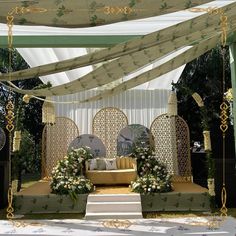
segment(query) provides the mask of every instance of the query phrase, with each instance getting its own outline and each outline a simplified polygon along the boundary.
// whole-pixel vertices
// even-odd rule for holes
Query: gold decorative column
[[[9,184],[8,195],[8,199],[7,216],[6,214],[7,219],[12,219],[14,216],[13,211],[14,213],[13,205],[12,207],[13,195],[12,187],[11,174],[11,148],[12,140],[11,142],[12,136],[12,132],[14,129],[14,123],[13,125],[14,119],[14,106],[12,100],[12,96],[10,95],[8,99],[8,102],[6,106],[6,118],[7,122],[6,129],[8,130],[9,134],[9,160],[8,158],[9,166]]]

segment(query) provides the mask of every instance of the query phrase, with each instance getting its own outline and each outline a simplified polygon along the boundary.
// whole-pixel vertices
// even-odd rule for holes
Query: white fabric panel
[[[22,26],[14,25],[13,30],[13,35],[144,35],[179,23],[206,13],[202,12],[198,13],[186,10],[160,16],[137,20],[117,23],[103,26],[86,28],[77,28],[70,29],[39,26]],[[33,67],[44,64],[71,58],[86,53],[86,49],[32,49],[23,48],[18,50],[30,66]],[[45,84],[48,80],[54,86],[71,81],[91,71],[93,67],[87,67],[47,76],[40,77]],[[144,85],[138,87],[138,89],[143,88],[141,89],[164,88],[169,89],[170,81],[173,74],[179,75],[181,70],[179,70],[165,76],[165,81],[161,76],[160,80],[156,80]],[[221,7],[236,1],[229,0],[217,0],[200,6],[201,7]],[[0,35],[7,35],[8,30],[6,24],[0,24]]]
[[[56,112],[57,116],[69,117],[78,125],[80,134],[88,134],[92,133],[92,121],[97,111],[105,107],[116,107],[120,109],[127,115],[129,124],[140,124],[145,126],[149,128],[153,120],[159,115],[167,112],[167,105],[168,99],[170,92],[169,90],[130,90],[118,95],[100,101],[88,103],[80,104],[56,104]],[[91,90],[86,92],[52,98],[57,101],[61,101],[82,100],[89,96],[97,95],[95,90]]]
[[[166,89],[170,90],[172,86],[171,85],[172,82],[177,82],[185,67],[185,65],[182,66],[178,68],[151,81],[138,86],[133,89]],[[126,81],[147,71],[155,68],[158,66],[163,64],[169,60],[170,60],[178,55],[179,55],[190,48],[191,48],[191,46],[187,46],[179,49],[173,52],[162,58],[155,61],[151,64],[129,75],[124,77],[124,81]]]
[[[87,54],[87,50],[84,48],[29,48],[17,48],[18,51],[24,59],[29,65],[31,67],[35,67],[37,66],[55,62]],[[89,66],[85,67],[68,71],[49,75],[45,76],[41,76],[40,78],[44,83],[51,82],[52,85],[55,86],[65,83],[69,82],[78,78],[92,71],[92,66]]]
[[[142,35],[147,34],[154,31],[165,28],[170,26],[195,17],[202,13],[193,13],[185,11],[180,11],[178,12],[172,13],[160,16],[152,17],[144,19],[122,22],[101,26],[85,28],[75,28],[71,29],[67,28],[50,27],[42,26],[24,26],[16,25],[13,27],[13,31],[14,35]],[[7,35],[7,26],[4,24],[0,24],[0,35]]]
[[[17,49],[22,56],[31,68],[36,66],[63,60],[75,57],[81,55],[87,54],[87,50],[84,48],[41,48],[31,48],[27,49],[23,48],[19,48]],[[52,85],[55,86],[69,82],[74,80],[88,73],[93,70],[93,66],[87,66],[81,68],[59,73],[39,77],[44,83],[51,82]],[[157,78],[157,79],[138,86],[134,89],[171,89],[171,81],[177,82],[179,77],[185,67],[183,66],[167,74]],[[153,63],[148,65],[133,73],[123,78],[124,81],[128,80],[136,76],[160,65],[183,52],[190,47],[184,47]]]

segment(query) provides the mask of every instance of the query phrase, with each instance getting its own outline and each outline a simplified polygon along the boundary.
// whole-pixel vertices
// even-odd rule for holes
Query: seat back
[[[130,157],[117,157],[116,159],[117,169],[136,169],[136,160]]]

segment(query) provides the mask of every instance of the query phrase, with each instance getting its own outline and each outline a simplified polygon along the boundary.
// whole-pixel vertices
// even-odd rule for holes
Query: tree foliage
[[[191,62],[187,64],[185,69],[182,74],[180,80],[173,86],[177,89],[178,103],[178,111],[181,116],[186,120],[190,128],[191,136],[191,141],[203,141],[202,131],[205,125],[201,115],[201,110],[191,96],[192,92],[197,92],[203,99],[205,107],[205,117],[211,129],[219,120],[220,108],[221,101],[223,96],[222,87],[223,65],[222,55],[220,47],[217,47]],[[229,53],[228,48],[226,52],[225,69],[225,73],[226,89],[231,87],[229,57]]]
[[[15,155],[22,160],[24,159],[24,163],[28,163],[27,162],[24,157],[28,157],[28,159],[35,159],[35,163],[38,163],[38,159],[40,158],[40,143],[43,126],[41,121],[41,117],[42,101],[31,99],[29,104],[24,103],[22,99],[24,95],[16,93],[12,93],[15,110],[15,128],[24,131],[28,134],[23,136],[22,144],[23,143],[24,149]],[[28,65],[17,51],[13,48],[11,57],[12,59],[9,64],[9,49],[0,49],[0,55],[1,53],[0,62],[0,73],[6,73],[9,71],[16,71],[29,68]],[[0,84],[0,126],[4,128],[6,124],[5,117],[6,112],[5,108],[10,92],[4,85]],[[42,82],[37,78],[34,78],[26,80],[16,81],[13,83],[20,88],[25,89],[32,89],[39,86],[42,86]],[[31,150],[30,152],[26,151],[27,149],[27,139],[29,143],[29,136],[32,144],[33,141],[34,147],[34,151]],[[17,166],[17,162],[15,157],[12,161],[16,161],[15,166]],[[24,154],[23,152],[27,152]],[[36,168],[38,170],[40,169]],[[31,170],[27,169],[29,171]]]

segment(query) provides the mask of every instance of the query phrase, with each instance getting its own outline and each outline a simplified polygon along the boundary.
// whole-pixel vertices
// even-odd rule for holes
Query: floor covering
[[[136,235],[141,236],[164,235],[172,236],[185,235],[193,235],[208,236],[212,235],[216,236],[219,235],[236,236],[236,219],[231,217],[224,218],[213,216],[205,216],[203,217],[192,217],[170,218],[141,219],[133,220],[80,220],[74,219],[52,220],[20,220],[8,221],[4,220],[0,221],[0,235],[27,235],[25,236],[34,235],[43,235],[54,236],[58,235],[87,236],[128,236],[132,236]]]
[[[51,194],[50,183],[51,182],[42,180],[40,181],[25,189],[24,189],[16,194],[17,195],[40,195]],[[181,192],[183,193],[187,192],[194,193],[203,193],[208,191],[207,189],[200,186],[194,183],[188,182],[173,182],[173,192]],[[117,186],[113,185],[115,186],[96,186],[96,189],[95,194],[123,194],[121,193],[127,194],[132,193],[129,187],[127,186]]]

